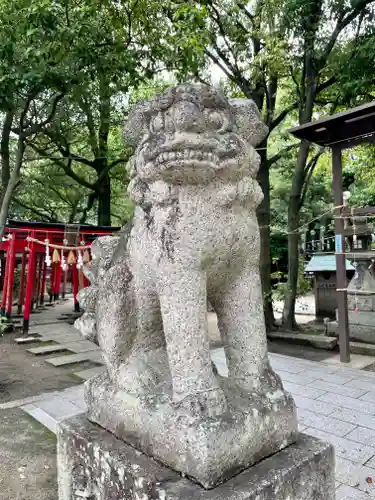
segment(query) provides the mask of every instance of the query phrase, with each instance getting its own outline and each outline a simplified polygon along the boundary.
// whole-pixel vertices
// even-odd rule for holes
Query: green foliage
[[[285,298],[288,291],[287,273],[276,272],[274,275],[275,279],[278,279],[278,283],[274,286],[273,293],[273,299],[276,300],[283,301]],[[304,279],[304,263],[302,259],[300,259],[299,264],[299,270],[298,277],[297,290],[296,297],[302,297],[308,294],[312,289],[312,281]]]
[[[21,145],[10,138],[10,164],[1,166],[9,173],[3,176],[3,195],[8,184],[17,151],[25,155],[21,183],[16,177],[12,185],[18,185],[17,195],[13,197],[11,211],[15,215],[53,221],[87,222],[95,220],[94,209],[100,224],[109,224],[111,217],[118,222],[127,220],[133,210],[129,202],[123,199],[128,181],[124,167],[131,153],[124,145],[121,130],[138,90],[146,96],[163,87],[165,82],[153,79],[158,73],[168,71],[172,78],[183,78],[196,73],[203,63],[205,40],[205,8],[174,1],[157,2],[149,0],[133,0],[129,2],[113,2],[98,0],[57,0],[51,3],[44,0],[17,0],[10,2],[0,1],[0,111],[14,111],[11,124],[13,132],[21,136],[33,123],[38,125],[33,134],[30,129]],[[50,111],[52,99],[57,92],[64,96],[53,109],[53,117],[43,123]]]

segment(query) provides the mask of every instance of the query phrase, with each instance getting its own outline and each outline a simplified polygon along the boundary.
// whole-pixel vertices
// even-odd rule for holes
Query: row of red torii
[[[84,225],[66,225],[54,223],[24,222],[13,220],[9,220],[4,232],[3,240],[0,244],[2,292],[1,303],[1,315],[11,320],[15,298],[14,293],[14,288],[16,269],[20,269],[19,280],[19,288],[17,302],[17,316],[23,316],[23,334],[28,333],[31,313],[35,308],[41,308],[44,304],[47,291],[50,303],[66,296],[67,282],[70,281],[74,299],[74,311],[79,312],[80,308],[77,296],[80,289],[89,285],[87,278],[83,275],[82,268],[91,258],[90,248],[93,241],[98,237],[111,234],[121,228],[115,227]]]

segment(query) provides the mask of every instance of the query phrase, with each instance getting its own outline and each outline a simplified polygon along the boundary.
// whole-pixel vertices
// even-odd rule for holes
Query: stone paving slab
[[[325,380],[316,380],[308,385],[308,387],[312,386],[315,388],[321,389],[327,392],[331,392],[345,396],[353,398],[358,398],[366,393],[366,390],[351,387],[347,385],[343,385],[333,384],[329,382]]]
[[[298,375],[298,384],[301,385],[307,385],[314,382],[314,381],[318,380],[318,376],[316,375],[306,376],[300,373]],[[282,378],[283,382],[288,382],[295,383],[296,379],[296,374],[288,373],[287,371],[281,370],[277,370],[278,375]]]
[[[67,342],[65,341],[61,343],[69,350],[78,354],[79,353],[89,352],[94,351],[100,351],[100,349],[97,345],[92,342],[85,340],[81,340],[77,342]]]
[[[358,488],[356,491],[360,490],[373,498],[375,497],[375,469],[372,468],[365,465],[359,465],[343,458],[337,457],[336,460],[336,480],[348,486]],[[370,478],[374,480],[373,484],[368,478]]]
[[[348,382],[352,381],[354,379],[354,375],[349,375],[345,376],[345,375],[339,372],[335,372],[337,373],[325,374],[324,379],[327,382],[333,384],[340,385],[344,385],[344,384],[349,386]],[[318,372],[317,370],[316,375],[318,378]]]
[[[352,461],[362,465],[366,464],[371,458],[375,456],[375,447],[370,446],[350,440],[346,438],[335,436],[329,433],[310,427],[305,430],[305,433],[326,441],[334,445],[336,456],[351,460]]]
[[[27,349],[27,352],[32,353],[30,354],[37,355],[50,354],[50,353],[66,351],[67,349],[66,347],[60,344],[56,344],[54,345],[50,345],[33,348]]]
[[[28,405],[22,408],[23,410],[35,419],[41,423],[52,432],[56,434],[57,428],[57,420],[36,406],[32,405]]]
[[[318,430],[322,430],[336,436],[342,437],[348,435],[351,431],[355,432],[357,430],[357,426],[354,424],[335,419],[315,413],[311,411],[299,408],[298,409],[298,417],[299,421],[307,428],[312,427]]]
[[[373,429],[358,426],[353,430],[349,433],[348,433],[346,437],[351,440],[371,446],[375,447],[375,430]]]
[[[359,398],[360,400],[365,401],[371,402],[375,402],[375,392],[370,392],[372,391],[368,392]]]
[[[105,370],[104,366],[99,366],[101,367],[97,367],[81,371],[75,373],[76,376],[84,380],[87,380],[93,377],[94,376],[98,375],[104,371]]]
[[[364,492],[346,485],[340,485],[336,490],[336,500],[368,500],[371,498],[368,494]]]
[[[308,410],[315,413],[315,414],[320,415],[328,416],[332,414],[338,409],[337,407],[328,403],[312,399],[302,396],[293,394],[297,407],[303,410]],[[346,421],[348,420],[343,420]]]
[[[365,465],[360,465],[340,457],[336,457],[336,480],[349,486],[358,488],[360,490],[369,494],[370,496],[375,497],[375,469]],[[372,478],[373,480],[373,484],[367,479]]]
[[[57,358],[52,358],[45,360],[47,363],[57,367],[61,366],[65,366],[67,365],[89,360],[100,363],[102,362],[102,356],[100,352],[93,351],[95,352],[85,352],[77,354],[68,355],[56,357]]]
[[[357,410],[363,413],[367,413],[375,416],[375,403],[367,402],[359,399],[351,398],[338,394],[330,393],[326,393],[318,398],[319,400],[341,407],[348,409]]]
[[[286,382],[285,381],[284,386],[285,389],[293,394],[304,396],[308,397],[312,399],[316,399],[320,396],[322,396],[327,392],[321,389],[316,389],[312,386],[305,386],[290,382]]]
[[[39,342],[41,341],[41,337],[31,336],[29,337],[23,337],[15,339],[15,341],[16,343],[21,345],[31,343]]]
[[[60,396],[56,396],[47,400],[43,400],[38,403],[38,407],[42,410],[47,413],[58,421],[64,418],[68,415],[75,415],[80,409],[79,407],[69,400]]]
[[[359,426],[375,430],[375,419],[374,415],[363,413],[356,410],[350,410],[342,408],[334,407],[336,409],[331,413],[329,414],[332,419],[336,419],[355,424]],[[329,403],[324,403],[322,404],[326,405]]]
[[[51,322],[43,324],[36,325],[32,325],[29,330],[30,335],[31,334],[38,333],[43,333],[47,332],[54,333],[63,333],[70,330],[74,330],[73,326],[68,324],[61,321],[57,321],[55,322]]]
[[[72,332],[74,333],[58,334],[60,335],[50,334],[43,334],[39,337],[40,341],[53,341],[58,343],[77,342],[81,342],[81,338],[77,335],[77,333]]]
[[[365,392],[370,391],[375,391],[375,379],[373,383],[372,382],[368,382],[361,380],[357,379],[353,379],[346,384],[347,386],[364,390]]]

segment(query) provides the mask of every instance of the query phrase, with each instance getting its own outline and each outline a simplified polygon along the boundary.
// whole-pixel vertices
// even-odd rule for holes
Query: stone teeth
[[[217,160],[216,156],[213,153],[199,150],[191,149],[186,149],[183,151],[173,152],[168,152],[160,153],[156,159],[155,158],[155,163],[158,164],[165,162],[179,160],[192,160],[194,159],[199,160],[203,160],[212,162]]]

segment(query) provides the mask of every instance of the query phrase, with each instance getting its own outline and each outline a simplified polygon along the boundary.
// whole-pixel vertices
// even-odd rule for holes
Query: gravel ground
[[[6,334],[0,338],[0,403],[3,403],[39,394],[44,392],[63,389],[79,384],[81,382],[72,376],[73,371],[77,371],[77,365],[72,365],[65,368],[57,368],[44,362],[47,356],[37,357],[25,351],[30,347],[25,345],[21,346],[16,344],[14,339],[20,336],[20,332],[16,333]],[[79,368],[85,369],[87,367],[80,363]]]
[[[0,410],[0,500],[57,500],[56,454],[56,440],[54,434],[29,416],[20,409]]]

